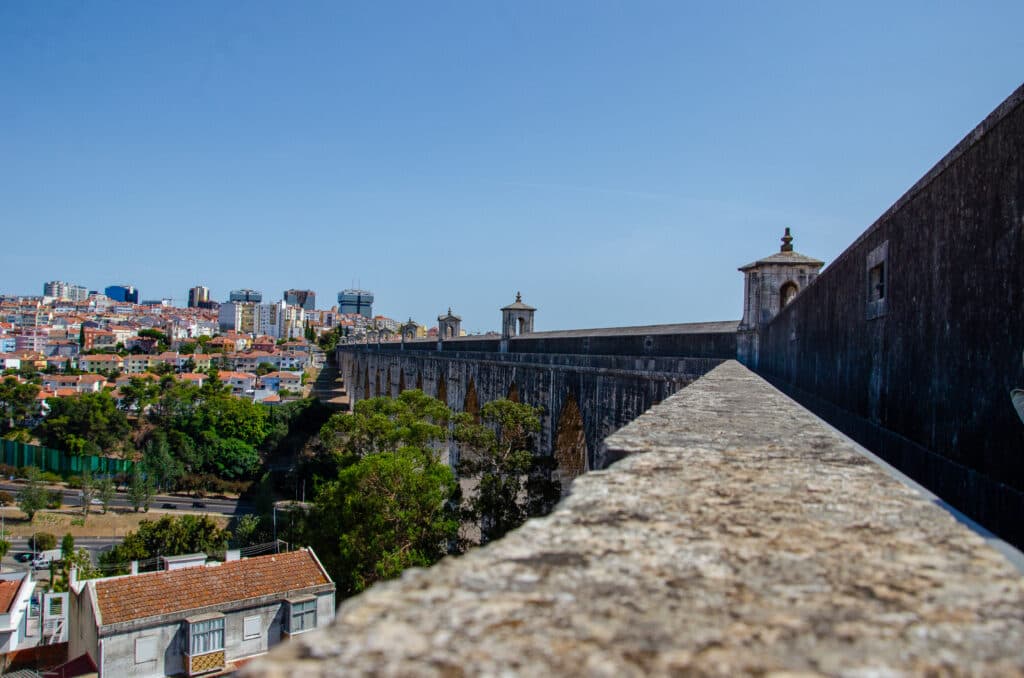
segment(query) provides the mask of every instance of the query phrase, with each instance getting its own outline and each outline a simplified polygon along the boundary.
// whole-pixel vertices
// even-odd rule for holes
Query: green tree
[[[93,566],[89,552],[83,548],[73,548],[65,554],[62,543],[62,556],[60,562],[55,565],[51,564],[51,590],[55,592],[67,592],[70,588],[70,573],[72,569],[76,570],[76,576],[79,580],[95,578],[101,576],[101,572]]]
[[[173,489],[184,472],[183,463],[172,454],[167,435],[161,431],[146,441],[143,450],[143,462],[147,475],[156,487],[165,490]]]
[[[85,328],[84,323],[80,325],[79,336],[78,341],[80,349],[84,349],[85,341]]]
[[[56,536],[50,533],[44,532],[37,532],[32,535],[29,541],[31,549],[36,552],[54,549],[57,544]]]
[[[21,383],[15,377],[7,376],[0,383],[0,411],[3,419],[1,431],[7,431],[14,428],[17,423],[29,417],[38,410],[36,398],[40,390],[39,386],[29,383]]]
[[[92,499],[96,496],[98,489],[98,484],[91,474],[91,470],[87,464],[83,464],[83,471],[81,475],[81,484],[80,497],[82,504],[82,509],[83,515],[87,517],[92,506]]]
[[[120,405],[121,409],[127,412],[137,410],[140,414],[139,421],[142,421],[141,414],[147,407],[155,402],[159,396],[159,385],[150,380],[137,377],[131,377],[128,383],[121,385],[121,400]]]
[[[100,556],[100,564],[108,569],[127,572],[130,561],[147,559],[159,556],[167,556],[201,552],[211,555],[224,552],[231,535],[229,531],[218,528],[209,516],[184,515],[176,517],[165,516],[156,521],[142,520],[136,532],[129,532],[124,541]]]
[[[150,506],[150,502],[154,493],[154,483],[152,478],[145,466],[144,461],[134,464],[129,484],[128,497],[136,513],[141,509],[148,512]]]
[[[340,472],[337,480],[323,485],[318,492],[307,526],[309,542],[317,544],[319,556],[345,596],[361,591],[376,581],[395,577],[407,567],[431,565],[446,554],[458,531],[458,520],[451,503],[457,489],[457,482],[448,466],[439,462],[429,450],[403,447],[393,451],[368,454]]]
[[[429,397],[421,391],[413,389],[402,392],[396,399],[380,397],[357,402],[352,414],[336,414],[325,423],[320,432],[321,441],[325,448],[340,458],[350,455],[356,457],[379,452],[394,450],[402,446],[425,448],[438,445],[449,440],[448,425],[452,418],[451,410],[439,400]]]
[[[62,558],[68,558],[74,551],[74,546],[75,542],[74,537],[70,532],[64,535],[61,542],[61,554]]]
[[[256,373],[259,376],[263,376],[277,370],[277,368],[274,364],[267,362],[262,362],[257,366]]]
[[[47,401],[52,411],[36,430],[44,445],[65,450],[74,454],[102,454],[120,449],[124,444],[131,429],[127,419],[108,392],[85,393],[74,398],[52,398]]]
[[[11,543],[5,539],[0,539],[0,559],[6,556],[10,549]]]
[[[116,489],[112,480],[108,478],[103,478],[97,485],[97,490],[98,496],[102,504],[104,515],[108,512],[109,508],[116,496]]]
[[[28,517],[29,523],[33,520],[36,513],[40,510],[46,507],[48,500],[48,491],[40,479],[40,474],[39,470],[30,466],[26,474],[27,481],[25,486],[18,492],[17,499],[18,506]]]
[[[261,520],[257,515],[247,514],[239,517],[236,521],[232,532],[234,536],[234,543],[236,547],[242,548],[260,543],[263,537],[262,531]]]
[[[546,465],[533,454],[533,436],[540,431],[540,409],[503,399],[486,403],[480,412],[481,423],[474,423],[469,416],[461,415],[454,434],[462,448],[459,470],[460,476],[477,480],[475,489],[467,499],[463,513],[465,518],[479,525],[482,543],[486,543],[500,537],[521,524],[531,515],[539,515],[548,511],[561,492],[558,482],[550,478],[550,467],[545,480],[541,471]]]

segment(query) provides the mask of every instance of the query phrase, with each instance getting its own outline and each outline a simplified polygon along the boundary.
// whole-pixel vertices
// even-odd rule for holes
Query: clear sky
[[[321,308],[355,281],[375,292],[377,312],[430,323],[450,305],[470,330],[499,329],[500,308],[518,291],[538,309],[538,330],[740,318],[742,285],[737,266],[776,250],[783,226],[793,227],[796,250],[830,261],[1024,80],[1024,1],[1009,2],[454,2],[1,2],[0,4],[0,292],[40,295],[44,280],[61,279],[95,288],[128,281],[147,298],[171,296],[183,304],[190,285],[206,284],[219,301],[234,287],[260,288],[268,300],[290,287],[315,289]]]

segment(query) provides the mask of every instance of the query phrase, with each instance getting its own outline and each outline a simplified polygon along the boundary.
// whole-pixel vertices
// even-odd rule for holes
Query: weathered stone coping
[[[606,444],[626,457],[611,468],[583,475],[551,516],[531,521],[499,542],[426,570],[414,570],[343,604],[332,627],[297,638],[250,668],[248,675],[636,675],[802,672],[858,676],[939,673],[989,675],[1024,673],[1024,581],[1007,560],[931,500],[893,478],[849,441],[738,363],[728,361],[608,438]]]

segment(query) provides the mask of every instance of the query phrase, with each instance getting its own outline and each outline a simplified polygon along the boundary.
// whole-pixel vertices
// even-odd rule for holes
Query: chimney
[[[78,576],[77,567],[71,567],[69,574],[69,590],[77,590]]]
[[[230,549],[226,551],[225,562],[229,562],[236,561],[240,559],[240,549]]]
[[[130,575],[138,575],[138,561],[133,559],[130,563]]]

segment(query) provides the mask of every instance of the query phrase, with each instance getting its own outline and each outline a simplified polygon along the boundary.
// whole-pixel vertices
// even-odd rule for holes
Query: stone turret
[[[533,331],[535,308],[522,302],[521,294],[517,290],[515,302],[502,308],[502,329],[501,352],[508,352],[508,339]]]
[[[461,317],[453,314],[450,306],[446,314],[438,316],[438,339],[441,341],[448,339],[458,338],[461,333]]]
[[[419,325],[410,317],[407,322],[400,327],[401,339],[403,344],[408,340],[412,340],[416,338]]]
[[[759,332],[780,310],[794,299],[796,295],[816,278],[824,262],[794,251],[792,243],[793,238],[787,226],[782,239],[780,251],[739,268],[745,275],[744,314],[738,329],[738,359],[749,367],[757,368],[759,355]]]

